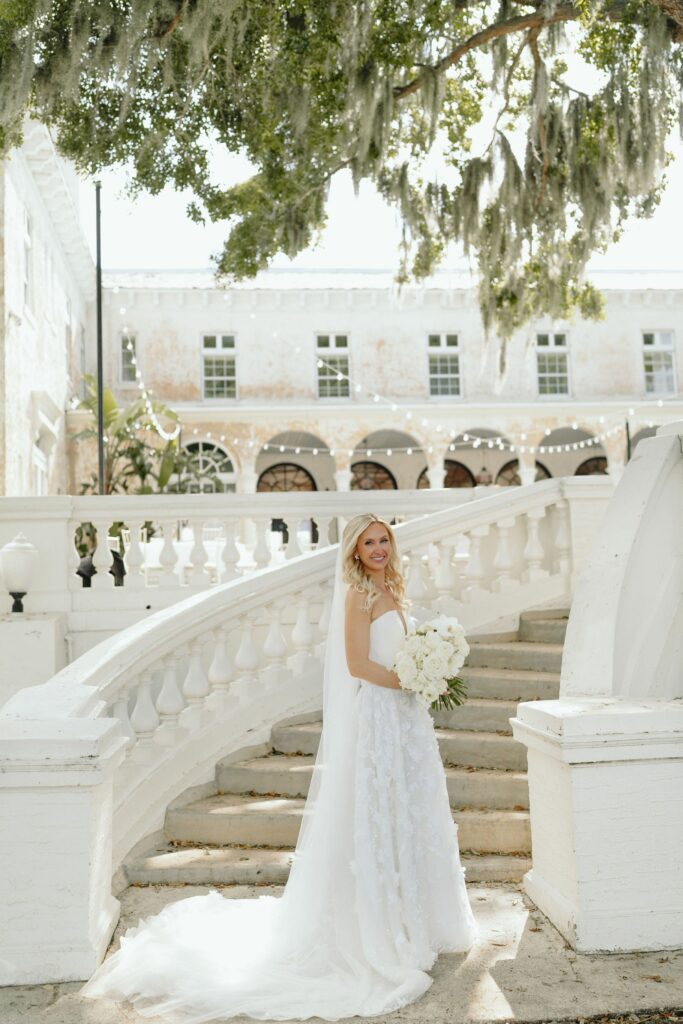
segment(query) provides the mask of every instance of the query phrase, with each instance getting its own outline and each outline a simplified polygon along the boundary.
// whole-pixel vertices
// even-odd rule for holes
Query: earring
[[[359,556],[357,553],[353,555],[355,560],[359,560]]]

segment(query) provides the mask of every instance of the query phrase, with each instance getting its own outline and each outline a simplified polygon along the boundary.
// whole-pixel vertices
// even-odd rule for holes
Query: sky
[[[211,266],[211,255],[220,251],[226,232],[224,224],[198,226],[186,218],[187,197],[168,189],[158,196],[142,195],[132,199],[125,195],[126,175],[118,169],[102,173],[102,248],[104,269],[204,269]],[[348,174],[342,171],[332,182],[328,207],[329,220],[319,244],[301,253],[292,261],[281,255],[272,262],[272,267],[317,268],[395,269],[397,262],[397,250],[400,240],[400,226],[396,213],[378,197],[372,185],[364,181],[356,197]],[[646,221],[636,219],[628,225],[621,240],[591,261],[591,268],[601,270],[683,269],[680,239],[683,222],[683,148],[677,139],[670,145],[676,156],[667,171],[669,183],[655,216]],[[239,157],[217,158],[217,177],[226,184],[242,180],[250,172],[247,162]],[[94,185],[84,182],[81,193],[82,218],[89,239],[94,239]],[[467,266],[462,253],[453,246],[442,266],[447,270]]]

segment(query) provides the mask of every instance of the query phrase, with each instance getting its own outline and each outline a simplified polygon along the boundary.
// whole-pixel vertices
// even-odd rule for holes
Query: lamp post
[[[95,183],[96,199],[96,315],[97,337],[97,418],[98,470],[98,486],[99,494],[104,494],[104,430],[103,407],[103,361],[102,328],[102,278],[101,255],[101,183],[98,179]]]
[[[22,601],[32,583],[38,554],[38,549],[20,532],[13,540],[0,549],[0,571],[5,587],[13,599],[12,613],[23,613],[24,609]]]

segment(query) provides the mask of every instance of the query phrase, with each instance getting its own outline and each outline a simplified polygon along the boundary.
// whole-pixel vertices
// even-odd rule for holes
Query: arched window
[[[519,473],[519,461],[516,459],[507,463],[501,468],[496,477],[495,482],[498,485],[503,485],[518,486],[522,483]],[[538,481],[551,478],[551,474],[545,466],[536,460],[535,465],[536,469],[535,476],[535,481]]]
[[[313,477],[302,467],[293,463],[280,463],[270,467],[262,472],[257,482],[257,492],[289,492],[293,491],[308,492],[317,490]]]
[[[589,459],[580,464],[575,471],[575,475],[606,475],[608,471],[607,461],[606,457],[601,456],[597,456]]]
[[[188,455],[196,475],[191,479],[184,481],[182,475],[174,480],[177,491],[184,493],[215,493],[236,492],[234,465],[227,453],[220,446],[205,441],[189,442],[183,446]]]
[[[397,489],[396,481],[390,471],[378,463],[367,461],[363,461],[354,464],[351,468],[350,490]]]
[[[443,487],[450,488],[474,487],[476,482],[474,477],[470,470],[463,464],[454,460],[446,459],[444,463],[444,480]],[[429,483],[427,469],[426,467],[418,477],[417,485],[418,489],[429,488]]]

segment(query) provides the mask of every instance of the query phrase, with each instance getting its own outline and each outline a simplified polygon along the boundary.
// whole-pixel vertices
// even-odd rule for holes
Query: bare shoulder
[[[366,615],[369,619],[369,612],[365,607],[365,594],[351,586],[348,587],[345,599],[345,606],[346,612],[355,618],[361,615]]]

